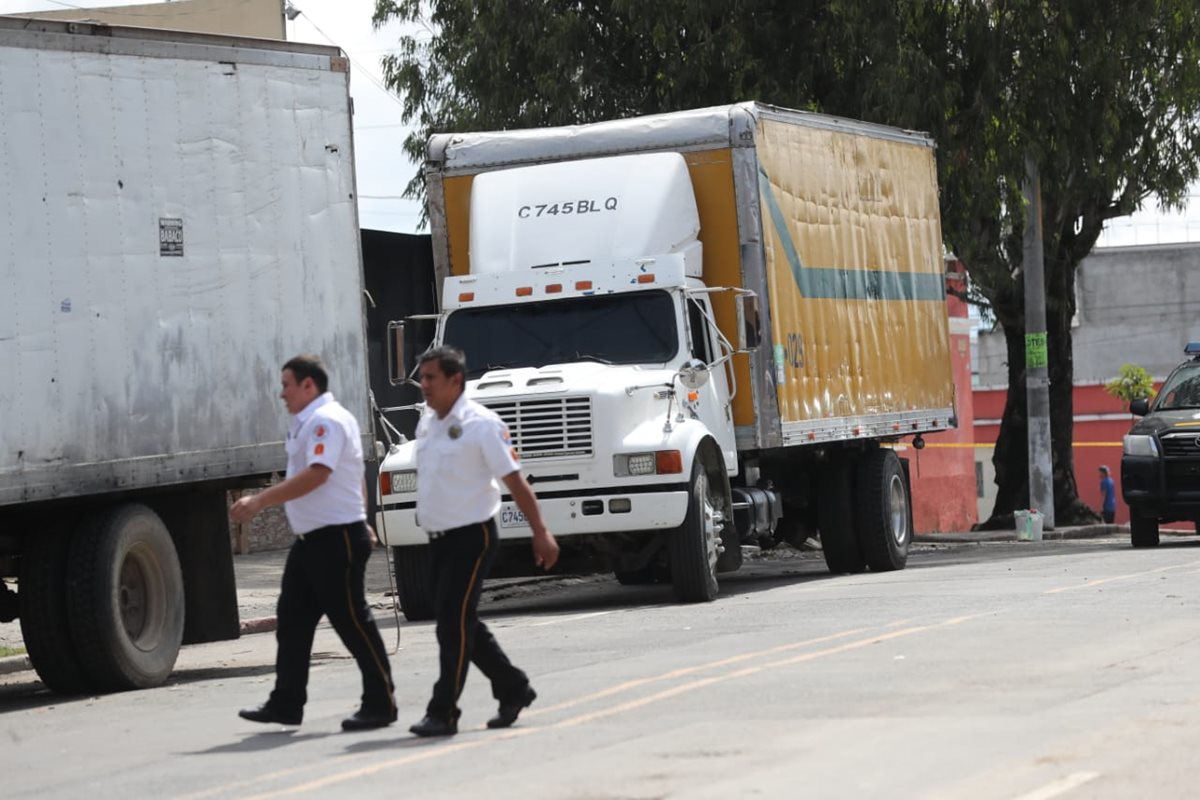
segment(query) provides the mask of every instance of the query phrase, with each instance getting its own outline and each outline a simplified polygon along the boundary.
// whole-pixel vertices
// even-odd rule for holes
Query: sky
[[[399,99],[383,88],[380,60],[398,41],[404,30],[395,22],[376,32],[370,23],[375,0],[290,0],[301,13],[286,25],[289,40],[339,46],[351,59],[351,91],[354,98],[356,161],[361,227],[407,233],[416,232],[421,209],[415,202],[399,197],[417,167],[405,155],[400,146],[409,129],[403,124]],[[1185,212],[1161,213],[1153,200],[1137,214],[1109,222],[1097,246],[1151,245],[1200,240],[1200,185],[1193,187],[1191,201]],[[0,0],[0,14],[79,7],[103,7],[129,4],[129,0],[62,0]]]

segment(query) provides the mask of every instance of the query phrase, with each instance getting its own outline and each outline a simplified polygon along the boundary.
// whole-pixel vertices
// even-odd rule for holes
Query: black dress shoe
[[[360,709],[351,716],[343,720],[341,726],[344,731],[356,731],[373,729],[385,727],[395,722],[397,718],[397,713],[395,709],[379,710]]]
[[[410,732],[422,737],[438,737],[455,735],[457,731],[457,721],[442,719],[427,714],[423,719],[409,728]]]
[[[507,728],[511,726],[517,719],[522,710],[532,704],[537,695],[531,686],[527,685],[519,698],[512,702],[499,704],[498,714],[488,720],[487,727],[491,729]]]
[[[242,718],[253,722],[266,723],[276,723],[286,725],[300,725],[302,721],[302,712],[284,712],[274,707],[268,702],[257,707],[239,710],[238,715]]]

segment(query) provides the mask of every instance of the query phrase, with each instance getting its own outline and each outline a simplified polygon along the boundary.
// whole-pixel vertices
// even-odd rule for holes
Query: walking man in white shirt
[[[487,723],[489,728],[509,728],[537,696],[524,672],[512,664],[477,614],[480,589],[497,556],[499,544],[494,518],[501,505],[501,480],[530,524],[535,564],[548,570],[557,562],[559,547],[541,518],[536,497],[520,471],[505,423],[492,411],[465,396],[466,363],[463,353],[455,347],[443,346],[426,352],[420,359],[419,377],[427,408],[417,427],[417,519],[430,536],[437,639],[440,653],[440,673],[423,719],[409,728],[419,736],[448,736],[457,733],[458,703],[468,666],[473,662],[490,681],[500,709]]]
[[[242,498],[232,507],[231,518],[243,523],[268,507],[283,504],[295,538],[286,561],[278,604],[276,684],[266,704],[238,712],[242,718],[256,722],[298,725],[302,721],[315,628],[323,614],[328,618],[362,672],[363,693],[359,710],[341,723],[344,731],[384,727],[397,719],[389,659],[365,596],[364,573],[374,542],[366,522],[363,454],[359,424],[328,390],[328,375],[319,357],[302,354],[283,365],[281,397],[294,417],[288,429],[286,480],[255,495]]]

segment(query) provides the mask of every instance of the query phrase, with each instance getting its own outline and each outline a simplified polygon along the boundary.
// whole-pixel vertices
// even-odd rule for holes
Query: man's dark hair
[[[282,370],[291,370],[298,385],[308,378],[312,378],[321,393],[325,393],[328,389],[328,374],[324,364],[319,356],[312,354],[302,354],[292,358],[283,365]]]
[[[466,357],[462,350],[450,345],[444,345],[427,350],[419,356],[419,366],[435,361],[437,362],[440,370],[448,379],[456,375],[463,375],[465,381],[466,365]]]

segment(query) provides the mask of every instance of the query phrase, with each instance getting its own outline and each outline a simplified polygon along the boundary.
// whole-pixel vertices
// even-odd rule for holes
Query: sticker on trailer
[[[159,218],[160,253],[160,257],[175,256],[181,257],[184,255],[183,222],[181,218]]]

